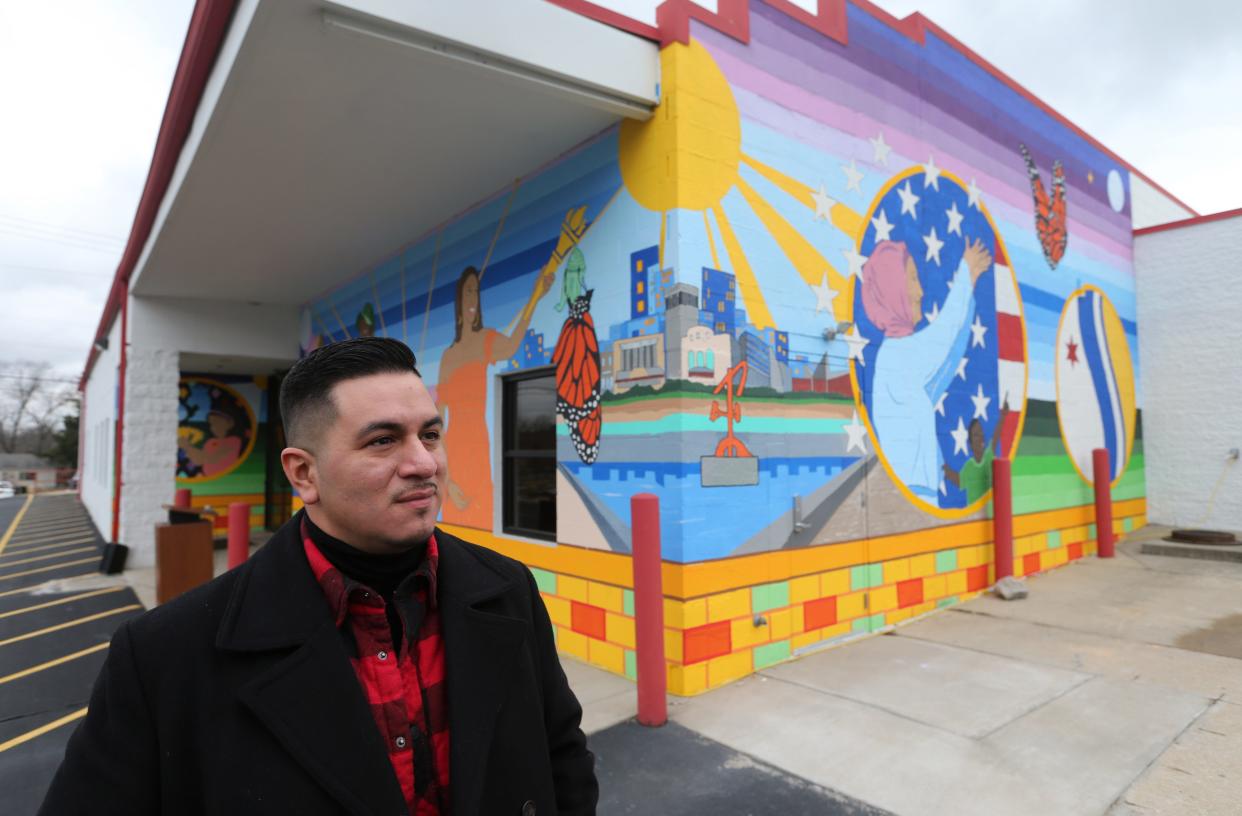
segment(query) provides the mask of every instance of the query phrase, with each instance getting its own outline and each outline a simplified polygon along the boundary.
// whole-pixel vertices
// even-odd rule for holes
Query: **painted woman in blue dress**
[[[914,330],[922,316],[923,290],[915,263],[904,243],[886,240],[877,244],[863,268],[862,299],[867,318],[885,334],[877,354],[871,397],[871,423],[893,474],[913,493],[935,506],[944,459],[936,435],[935,407],[948,388],[966,350],[975,309],[974,286],[981,274],[991,266],[992,256],[980,239],[968,244],[950,283],[949,293],[934,320],[918,331]]]

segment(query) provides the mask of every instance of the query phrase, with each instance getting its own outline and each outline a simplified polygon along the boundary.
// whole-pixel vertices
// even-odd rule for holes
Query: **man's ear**
[[[287,447],[281,451],[281,461],[282,467],[289,482],[294,487],[304,504],[309,505],[318,503],[318,475],[314,456],[309,450],[293,447]]]

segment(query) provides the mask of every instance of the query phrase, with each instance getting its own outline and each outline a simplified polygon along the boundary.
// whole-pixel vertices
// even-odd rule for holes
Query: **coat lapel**
[[[300,514],[283,527],[254,558],[238,582],[217,634],[217,647],[227,651],[278,653],[256,661],[257,675],[238,690],[238,696],[289,753],[349,814],[389,816],[406,812],[405,802],[370,710],[322,594],[305,559],[299,534]]]
[[[499,612],[497,603],[507,591],[516,589],[512,581],[473,554],[461,540],[437,530],[440,561],[437,578],[441,625],[445,644],[450,734],[450,789],[456,816],[473,816],[477,814],[496,717],[504,703],[516,665],[518,649],[531,631],[528,622]]]

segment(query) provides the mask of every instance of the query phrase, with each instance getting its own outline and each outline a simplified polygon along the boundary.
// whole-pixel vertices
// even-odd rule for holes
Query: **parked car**
[[[11,483],[7,481],[0,481],[0,499],[13,497],[16,493],[15,489]]]

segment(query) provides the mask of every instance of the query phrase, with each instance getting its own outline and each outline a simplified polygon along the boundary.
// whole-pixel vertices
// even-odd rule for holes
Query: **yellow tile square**
[[[935,556],[932,552],[910,558],[910,577],[914,578],[930,576],[936,574],[936,567]]]
[[[820,578],[818,574],[795,578],[790,581],[790,604],[798,604],[820,597]]]
[[[910,578],[909,559],[898,559],[883,563],[883,582],[886,584],[893,584]]]
[[[803,632],[805,628],[804,615],[805,608],[801,603],[790,608],[791,622],[791,634],[797,634]]]
[[[571,605],[569,600],[556,596],[543,594],[542,596],[550,618],[553,624],[570,628],[572,624]]]
[[[635,645],[635,628],[634,619],[626,616],[610,612],[605,612],[605,634],[609,642],[633,649]]]
[[[791,648],[795,651],[818,642],[822,639],[820,630],[814,630],[802,634],[794,635],[791,639]]]
[[[620,613],[624,610],[623,591],[620,587],[594,582],[588,582],[588,603],[612,612]]]
[[[683,647],[684,643],[684,636],[682,630],[666,629],[664,631],[664,636],[665,656],[666,660],[678,663],[682,663],[684,659]]]
[[[850,570],[846,569],[840,569],[821,574],[821,582],[820,589],[821,597],[827,597],[846,594],[851,590]]]
[[[559,650],[583,661],[589,661],[588,650],[588,638],[584,635],[573,631],[567,627],[558,627],[557,645]]]
[[[736,652],[707,661],[707,667],[708,687],[714,688],[748,675],[753,671],[752,652],[748,649],[743,651]]]
[[[617,674],[624,674],[624,650],[617,645],[594,639],[588,639],[588,656],[589,662],[600,667]]]
[[[947,580],[947,585],[946,596],[950,596],[959,595],[965,592],[968,585],[966,573],[960,570],[955,572],[949,573],[945,576]]]
[[[731,620],[731,641],[733,649],[745,648],[756,644],[769,642],[770,638],[770,624],[766,623],[760,626],[754,626],[752,619],[748,617]]]
[[[583,579],[566,575],[558,575],[557,582],[557,595],[584,603],[589,603],[588,598],[588,582]]]
[[[848,620],[865,615],[867,610],[865,604],[866,591],[859,592],[838,596],[837,603],[837,620]]]
[[[947,584],[947,579],[945,575],[925,576],[923,585],[924,593],[924,598],[936,599],[944,597],[948,595]]]
[[[792,629],[793,608],[788,608],[766,613],[769,620],[770,636],[771,640],[776,641],[782,640],[790,636]],[[799,604],[797,608],[801,614],[802,608]]]
[[[895,625],[912,617],[912,610],[910,608],[889,611],[886,615],[886,623],[890,625]]]
[[[966,547],[958,550],[957,557],[957,565],[959,569],[964,569],[976,566],[980,563],[979,556],[975,547]]]
[[[843,636],[849,633],[852,629],[852,625],[849,621],[826,627],[820,630],[823,639],[827,640]]]
[[[688,666],[684,666],[668,664],[668,690],[675,694],[686,696],[698,694],[706,690],[707,686],[707,662],[701,662]]]
[[[716,622],[750,615],[750,600],[751,592],[749,588],[744,588],[733,591],[707,597],[707,623]]]
[[[898,594],[895,586],[884,586],[875,588],[870,591],[870,613],[874,614],[894,609],[898,606]]]

